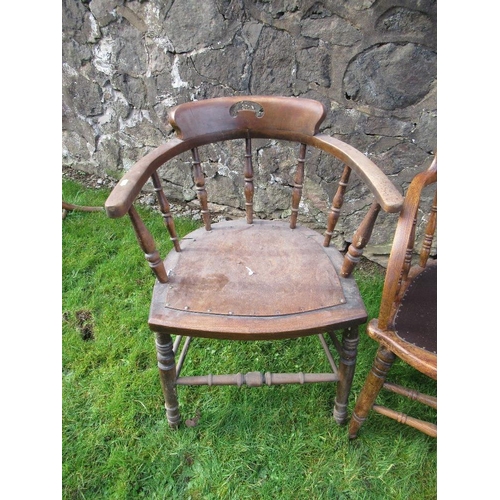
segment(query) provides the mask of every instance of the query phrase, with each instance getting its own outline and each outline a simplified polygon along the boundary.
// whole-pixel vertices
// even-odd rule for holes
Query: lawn
[[[62,490],[63,499],[163,499],[244,500],[398,499],[427,500],[437,498],[437,440],[372,412],[356,440],[349,442],[346,426],[338,426],[331,415],[335,388],[326,384],[254,388],[218,387],[179,387],[180,408],[183,419],[198,419],[198,425],[173,431],[167,426],[157,368],[153,334],[146,326],[154,278],[138,246],[127,218],[111,220],[102,212],[71,212],[62,221]],[[196,339],[182,373],[210,373],[273,369],[277,371],[297,368],[327,370],[317,337],[278,342],[230,343]],[[383,274],[369,266],[356,271],[360,289],[371,317],[377,314]],[[356,372],[349,404],[350,413],[378,347],[362,330]],[[63,181],[63,199],[73,204],[102,206],[109,191],[87,189],[73,181]],[[413,416],[432,419],[434,411],[386,392],[379,400]],[[392,372],[420,391],[436,394],[436,384],[398,362]],[[171,246],[160,216],[145,208],[139,210],[158,242],[163,257]],[[179,218],[175,223],[181,236],[198,226],[198,222]]]

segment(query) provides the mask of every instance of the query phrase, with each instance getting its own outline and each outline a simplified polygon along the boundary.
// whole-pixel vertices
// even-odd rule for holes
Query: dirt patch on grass
[[[83,340],[86,341],[93,340],[94,338],[93,316],[91,311],[85,310],[80,310],[75,312],[75,316],[77,321],[77,327]]]

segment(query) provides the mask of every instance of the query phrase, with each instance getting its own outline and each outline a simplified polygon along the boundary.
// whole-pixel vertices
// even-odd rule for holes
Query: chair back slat
[[[244,186],[245,201],[246,219],[248,224],[251,224],[253,221],[253,208],[254,186],[253,179],[254,175],[253,168],[252,159],[251,138],[248,135],[245,140],[245,159],[244,170],[245,188]]]
[[[205,187],[205,181],[203,172],[201,166],[198,148],[191,149],[192,153],[193,162],[192,166],[193,178],[198,199],[200,203],[201,209],[201,213],[204,223],[206,231],[211,231],[211,226],[210,213],[208,209],[207,193]]]
[[[161,181],[156,170],[151,177],[153,183],[161,213],[163,217],[165,225],[168,231],[172,242],[176,251],[180,252],[181,250],[175,227],[174,221],[170,211],[170,206],[161,185]]]
[[[430,213],[429,220],[427,224],[423,242],[420,254],[420,266],[424,268],[429,257],[434,236],[436,230],[437,222],[437,191],[436,191]]]
[[[415,250],[415,243],[417,228],[417,215],[413,220],[411,231],[405,254],[401,272],[401,276],[398,284],[399,290],[396,296],[400,299],[404,296],[406,289],[408,280],[412,278],[412,271],[414,262]],[[437,190],[429,213],[429,219],[427,223],[420,250],[418,266],[422,268],[426,267],[435,233],[437,225]]]
[[[151,234],[135,209],[132,205],[128,212],[133,227],[139,244],[145,255],[146,260],[148,261],[149,265],[160,283],[167,283],[167,273],[163,262],[156,248],[154,240]]]
[[[399,299],[402,298],[406,289],[406,285],[408,280],[408,276],[412,266],[414,254],[414,246],[417,224],[417,217],[414,217],[407,246],[405,252],[403,263],[402,263],[400,276],[398,284],[399,290],[396,295]]]
[[[292,204],[291,211],[290,228],[294,229],[296,226],[300,202],[302,195],[303,186],[304,180],[304,170],[306,150],[306,144],[302,143],[301,142],[297,167],[294,180],[294,186],[292,192]]]
[[[344,196],[351,172],[351,168],[346,165],[344,168],[337,191],[332,201],[331,209],[330,209],[327,221],[327,227],[323,244],[326,248],[329,246],[340,214],[340,210],[343,204]]]

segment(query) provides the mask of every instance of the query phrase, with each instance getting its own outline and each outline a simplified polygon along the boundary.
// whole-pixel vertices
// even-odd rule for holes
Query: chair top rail
[[[180,139],[187,140],[195,138],[202,141],[204,136],[210,136],[210,142],[217,141],[219,135],[223,138],[228,134],[232,135],[236,131],[242,131],[244,135],[248,131],[266,136],[278,134],[282,131],[289,137],[295,134],[310,136],[315,135],[326,115],[326,109],[320,102],[310,99],[290,97],[264,96],[234,96],[195,101],[183,104],[173,108],[169,113],[169,122]]]

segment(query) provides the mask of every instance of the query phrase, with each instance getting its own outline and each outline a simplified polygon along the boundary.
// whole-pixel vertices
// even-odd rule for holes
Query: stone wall
[[[227,95],[265,94],[309,97],[323,102],[329,111],[321,131],[354,145],[380,166],[403,194],[411,178],[429,164],[436,147],[436,2],[431,0],[301,0],[161,0],[139,1],[109,0],[63,0],[63,166],[118,179],[136,160],[173,135],[165,117],[170,107],[187,101]],[[285,145],[256,143],[255,159],[256,181],[256,211],[258,217],[278,217],[287,215],[296,154]],[[220,212],[229,216],[243,210],[242,153],[216,147],[206,150],[203,163],[210,198]],[[314,226],[324,227],[328,207],[340,174],[323,155],[309,155],[300,219]],[[189,176],[188,156],[164,167],[161,172],[169,196],[174,200],[193,201],[195,196]],[[384,254],[391,239],[396,217],[385,216],[372,237],[372,252]],[[355,214],[370,203],[367,191],[357,182],[346,201],[349,212]],[[350,241],[352,226],[342,219],[337,238]]]

